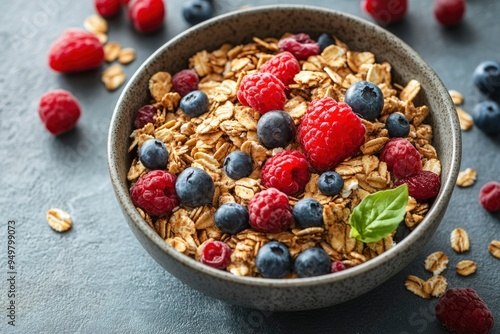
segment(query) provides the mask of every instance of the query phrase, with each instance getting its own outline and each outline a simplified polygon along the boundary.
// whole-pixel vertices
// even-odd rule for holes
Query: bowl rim
[[[461,157],[461,135],[457,113],[448,113],[448,120],[451,127],[452,152],[450,154],[450,171],[448,175],[441,175],[441,187],[439,192],[423,221],[406,237],[389,250],[366,262],[349,269],[338,273],[306,278],[293,278],[277,279],[241,276],[237,276],[229,272],[209,267],[179,252],[165,242],[147,223],[140,215],[131,201],[128,188],[119,186],[122,181],[118,173],[117,154],[112,150],[117,138],[115,132],[111,130],[118,125],[120,108],[127,96],[127,92],[145,72],[148,65],[172,45],[192,34],[209,27],[212,23],[250,15],[255,15],[260,12],[281,11],[289,9],[294,10],[319,11],[333,16],[345,18],[374,30],[378,34],[382,34],[385,39],[392,40],[404,48],[405,50],[422,69],[430,74],[433,80],[439,83],[439,92],[446,100],[447,104],[454,106],[445,86],[437,75],[416,51],[397,36],[379,26],[360,17],[333,9],[307,5],[287,5],[283,4],[258,6],[243,10],[232,11],[215,17],[188,29],[172,38],[161,46],[141,64],[123,89],[114,109],[109,128],[107,148],[108,169],[115,194],[120,205],[138,229],[142,233],[162,251],[179,263],[199,272],[220,280],[238,284],[266,287],[283,288],[289,288],[332,284],[349,278],[358,277],[394,259],[399,254],[408,250],[414,240],[419,239],[435,224],[440,224],[434,220],[441,214],[441,210],[446,211],[447,203],[450,199],[459,170]]]

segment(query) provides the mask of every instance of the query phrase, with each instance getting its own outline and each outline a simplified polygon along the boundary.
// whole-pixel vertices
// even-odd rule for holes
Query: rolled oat
[[[463,260],[456,264],[456,271],[459,275],[464,276],[468,276],[476,272],[477,267],[476,266],[475,262],[470,260]]]
[[[70,215],[66,212],[61,209],[54,208],[47,210],[46,216],[47,222],[52,229],[58,232],[64,232],[70,229],[72,225],[72,220]]]
[[[451,246],[454,251],[458,253],[467,252],[470,248],[470,242],[469,237],[467,233],[464,229],[460,228],[455,228],[452,232],[450,238]]]

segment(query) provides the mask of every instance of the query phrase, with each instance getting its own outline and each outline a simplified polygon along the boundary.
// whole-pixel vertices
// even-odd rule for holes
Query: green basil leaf
[[[351,214],[349,221],[351,228],[350,236],[365,243],[376,242],[384,238],[395,230],[404,218],[408,199],[408,188],[406,184],[402,185],[394,189],[379,191],[365,197],[360,204],[355,207]]]

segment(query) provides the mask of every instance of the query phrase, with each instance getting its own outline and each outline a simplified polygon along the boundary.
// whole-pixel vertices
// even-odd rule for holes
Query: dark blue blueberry
[[[292,118],[288,113],[278,110],[270,111],[261,116],[257,125],[257,134],[259,139],[266,148],[270,149],[280,147],[286,148],[296,136],[296,127]]]
[[[475,125],[479,128],[485,133],[489,135],[493,135],[500,134],[500,107],[496,102],[487,100],[479,103],[474,107],[472,115],[473,119]]]
[[[320,47],[320,53],[328,46],[335,44],[335,42],[333,38],[328,34],[326,33],[322,33],[319,37],[317,41]]]
[[[248,176],[252,173],[253,169],[253,162],[251,157],[247,154],[241,151],[234,151],[227,156],[224,162],[223,167],[224,172],[232,179],[237,180]]]
[[[180,109],[188,116],[193,117],[197,117],[205,113],[209,110],[209,103],[208,96],[202,91],[198,90],[194,90],[185,95],[180,101]]]
[[[246,208],[240,204],[234,203],[225,203],[219,207],[215,213],[214,220],[216,225],[222,232],[227,233],[232,235],[236,234],[249,227],[249,214]]]
[[[317,247],[313,247],[306,250],[300,253],[295,260],[294,269],[298,277],[311,277],[323,275],[331,273],[331,261],[327,253],[321,248]]]
[[[493,61],[482,61],[476,68],[473,74],[473,82],[482,93],[490,97],[496,98],[500,96],[500,63]]]
[[[271,241],[260,248],[256,258],[256,266],[261,275],[266,278],[283,278],[290,274],[292,269],[292,258],[288,249],[287,246],[282,243],[275,241]]]
[[[394,242],[398,243],[402,241],[405,237],[409,235],[411,231],[410,230],[406,225],[407,224],[402,223],[397,227],[396,232],[393,237]]]
[[[330,196],[334,196],[340,193],[344,185],[344,181],[342,177],[337,173],[333,171],[329,171],[322,173],[318,181],[318,187],[321,192],[325,195]]]
[[[181,204],[190,207],[196,207],[206,205],[212,203],[215,189],[214,183],[210,175],[203,170],[195,167],[188,167],[178,176],[175,185],[175,189],[178,197]]]
[[[166,168],[169,153],[164,143],[157,139],[149,139],[144,142],[141,147],[139,151],[139,158],[142,164],[146,167],[151,170],[161,170]]]
[[[380,116],[384,105],[384,98],[381,89],[376,85],[370,82],[364,81],[360,81],[350,86],[346,92],[344,101],[350,106],[354,113],[358,114],[361,117],[369,121],[373,121]]]
[[[294,206],[292,212],[293,217],[300,227],[304,228],[313,227],[318,227],[323,226],[323,206],[317,201],[311,198],[305,198],[298,201]]]
[[[395,112],[389,115],[386,120],[386,128],[391,138],[396,137],[403,137],[403,138],[408,136],[410,131],[410,125],[408,120],[403,114]]]
[[[214,11],[212,1],[202,0],[190,0],[183,3],[182,9],[182,13],[184,18],[189,24],[194,25],[204,21],[212,17]]]

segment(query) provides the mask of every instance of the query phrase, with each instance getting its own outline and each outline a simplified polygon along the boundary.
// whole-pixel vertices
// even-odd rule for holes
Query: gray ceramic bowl
[[[361,295],[381,284],[406,266],[425,246],[437,228],[446,210],[458,173],[461,155],[461,134],[455,110],[445,87],[437,76],[415,51],[384,29],[355,17],[331,10],[306,6],[285,6],[260,7],[227,14],[213,19],[186,31],[164,45],[145,62],[130,80],[119,99],[110,126],[108,146],[108,162],[111,179],[118,201],[130,227],[141,244],[158,263],[181,281],[206,294],[225,301],[253,308],[276,311],[313,309],[340,303]],[[378,62],[387,61],[392,64],[394,81],[404,84],[414,78],[423,84],[417,104],[422,103],[430,107],[431,113],[428,121],[434,126],[434,144],[442,163],[442,185],[439,193],[423,222],[407,237],[390,250],[363,264],[339,273],[311,278],[274,280],[261,278],[239,277],[204,265],[176,251],[151,229],[134,208],[128,193],[129,185],[126,178],[130,160],[127,150],[135,112],[149,101],[148,82],[151,75],[160,70],[174,73],[187,67],[187,59],[196,52],[205,49],[213,50],[225,42],[236,44],[250,41],[253,36],[266,37],[273,36],[278,37],[287,32],[306,32],[316,37],[323,32],[328,32],[337,36],[355,50],[369,50],[375,54]]]

